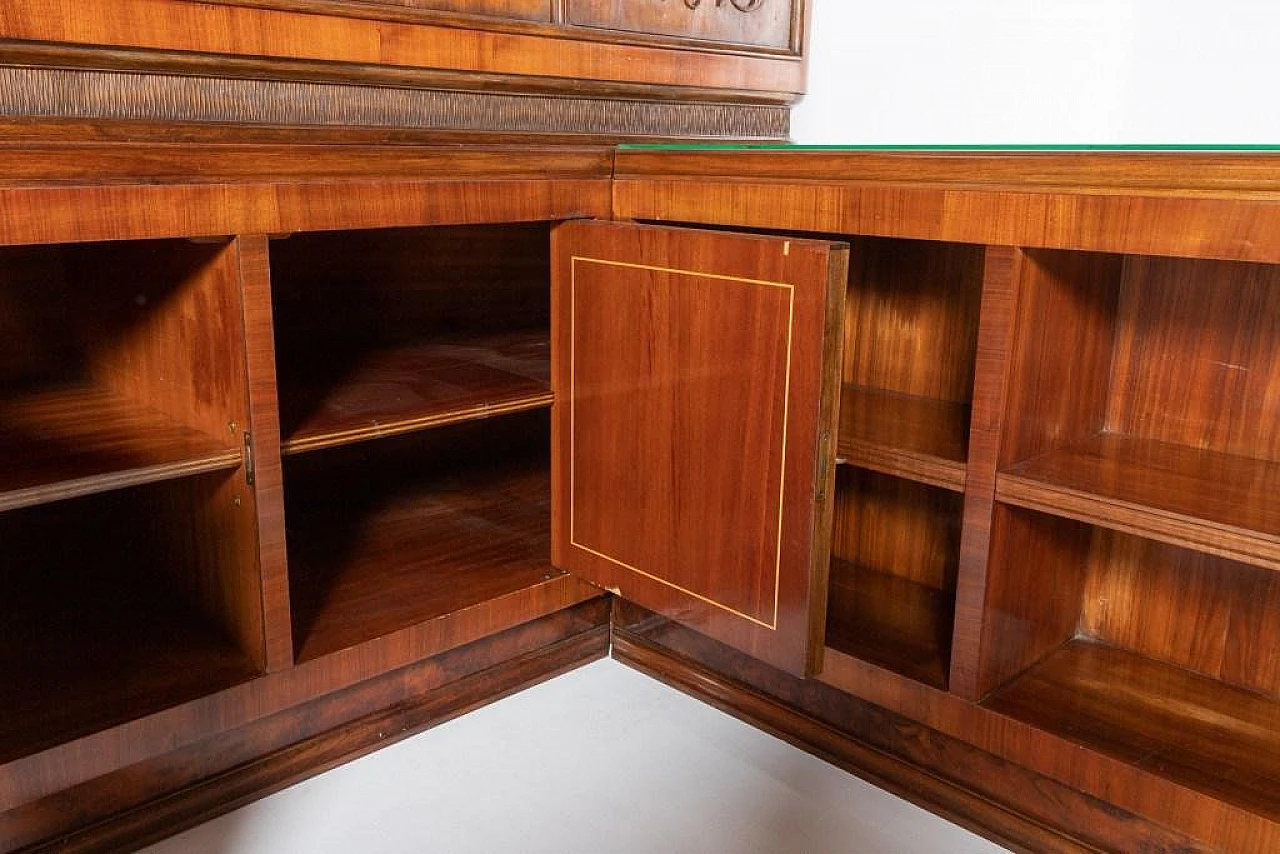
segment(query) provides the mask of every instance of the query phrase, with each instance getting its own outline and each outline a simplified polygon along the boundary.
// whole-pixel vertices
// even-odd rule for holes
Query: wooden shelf
[[[562,574],[549,564],[549,473],[544,453],[460,466],[425,477],[404,478],[397,484],[382,482],[361,494],[359,485],[332,484],[324,495],[313,495],[291,505],[289,514],[290,564],[295,643],[299,660],[308,660],[492,600],[558,581]]]
[[[471,336],[454,340],[427,340],[326,359],[316,357],[316,350],[308,350],[293,369],[281,369],[282,451],[287,454],[323,449],[379,437],[399,435],[437,426],[550,406],[553,400],[549,379],[549,336],[544,329]]]
[[[234,468],[241,464],[241,450],[236,444],[225,445],[196,430],[177,424],[159,413],[102,388],[79,384],[11,396],[0,401],[0,511],[194,474]]]
[[[964,404],[846,384],[842,391],[837,453],[842,461],[865,468],[959,492],[965,490],[967,442],[971,407]]]
[[[1184,786],[1280,821],[1280,702],[1113,646],[1073,639],[983,702],[991,709],[1139,767]]]
[[[251,662],[220,630],[162,586],[143,579],[125,578],[101,565],[104,555],[94,554],[92,567],[41,567],[39,572],[7,573],[0,583],[0,612],[3,616],[4,642],[0,644],[0,764],[229,688],[258,675]]]
[[[832,564],[828,603],[826,646],[931,686],[946,690],[948,680],[954,601],[954,594],[891,574],[835,559]]]
[[[1280,492],[1280,464],[1111,433],[1101,433],[1087,440],[1033,458],[1013,466],[998,476],[996,498],[1006,503],[1109,527],[1280,571],[1280,507],[1274,499]]]

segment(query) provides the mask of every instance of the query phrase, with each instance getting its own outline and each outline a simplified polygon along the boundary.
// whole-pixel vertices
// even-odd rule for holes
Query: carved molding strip
[[[0,67],[0,116],[177,122],[198,122],[305,127],[351,127],[545,134],[578,134],[615,137],[785,139],[789,130],[789,111],[785,107],[616,100],[412,89],[304,82],[231,79],[87,70]]]

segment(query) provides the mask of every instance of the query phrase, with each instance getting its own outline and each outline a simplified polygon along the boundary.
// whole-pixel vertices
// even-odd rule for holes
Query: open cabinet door
[[[608,222],[569,222],[553,232],[553,417],[552,560],[558,567],[793,673],[808,674],[820,664],[829,551],[832,439],[838,383],[840,305],[847,273],[847,248],[828,242]]]

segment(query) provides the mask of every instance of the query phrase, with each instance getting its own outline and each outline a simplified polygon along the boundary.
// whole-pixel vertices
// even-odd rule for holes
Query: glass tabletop
[[[801,151],[840,152],[1096,152],[1280,152],[1280,144],[1185,144],[1179,143],[1161,144],[876,144],[854,145],[818,145],[779,143],[694,143],[660,144],[639,143],[618,145],[621,150],[644,151]]]

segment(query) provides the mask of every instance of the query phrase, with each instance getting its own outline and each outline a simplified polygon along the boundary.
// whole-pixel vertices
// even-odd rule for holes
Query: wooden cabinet
[[[607,616],[601,592],[555,569],[550,562],[550,229],[557,220],[608,215],[607,149],[528,150],[518,166],[503,149],[413,150],[372,163],[345,148],[256,149],[239,176],[177,185],[136,176],[114,185],[115,202],[86,216],[87,191],[45,178],[5,186],[0,238],[0,533],[6,554],[0,589],[0,850],[9,851],[78,829],[90,834],[102,815],[243,765],[272,741],[281,747],[348,724],[474,673],[481,687],[506,667],[507,690],[605,651]],[[191,170],[195,149],[176,148],[156,158]],[[75,810],[53,806],[69,791],[100,792]],[[323,180],[283,182],[281,176],[304,164]],[[205,151],[229,166],[234,152]]]
[[[805,0],[354,0],[101,0],[89,7],[39,0],[9,0],[0,16],[0,116],[21,118],[70,117],[86,120],[255,127],[274,140],[280,128],[307,129],[303,135],[378,142],[440,141],[445,133],[470,143],[485,136],[500,142],[537,137],[579,141],[739,139],[783,141],[788,136],[788,107],[805,92]],[[157,127],[155,140],[173,138]]]
[[[1280,224],[1274,159],[1240,157],[1196,164],[1185,159],[842,155],[820,152],[623,152],[616,168],[615,216],[845,241],[850,248],[843,314],[837,447],[822,681],[1199,841],[1226,850],[1268,850],[1280,841],[1280,717],[1274,651],[1280,602],[1274,577],[1275,443],[1280,432],[1276,366]],[[828,710],[799,685],[789,696],[812,714]],[[785,693],[790,684],[751,674],[746,682]],[[673,634],[644,629],[685,651],[701,648]],[[1095,838],[1106,849],[1134,845],[1113,835]],[[735,668],[727,652],[706,660]],[[1208,167],[1195,178],[1177,168]]]
[[[1280,609],[1275,516],[1280,326],[1280,162],[1270,156],[940,155],[837,152],[467,148],[177,145],[131,163],[117,147],[74,144],[14,154],[15,179],[0,188],[0,533],[9,559],[0,582],[0,851],[64,836],[85,847],[148,838],[372,746],[613,649],[625,657],[1023,847],[1269,851],[1280,845]],[[86,152],[106,150],[96,185],[83,188]]]

